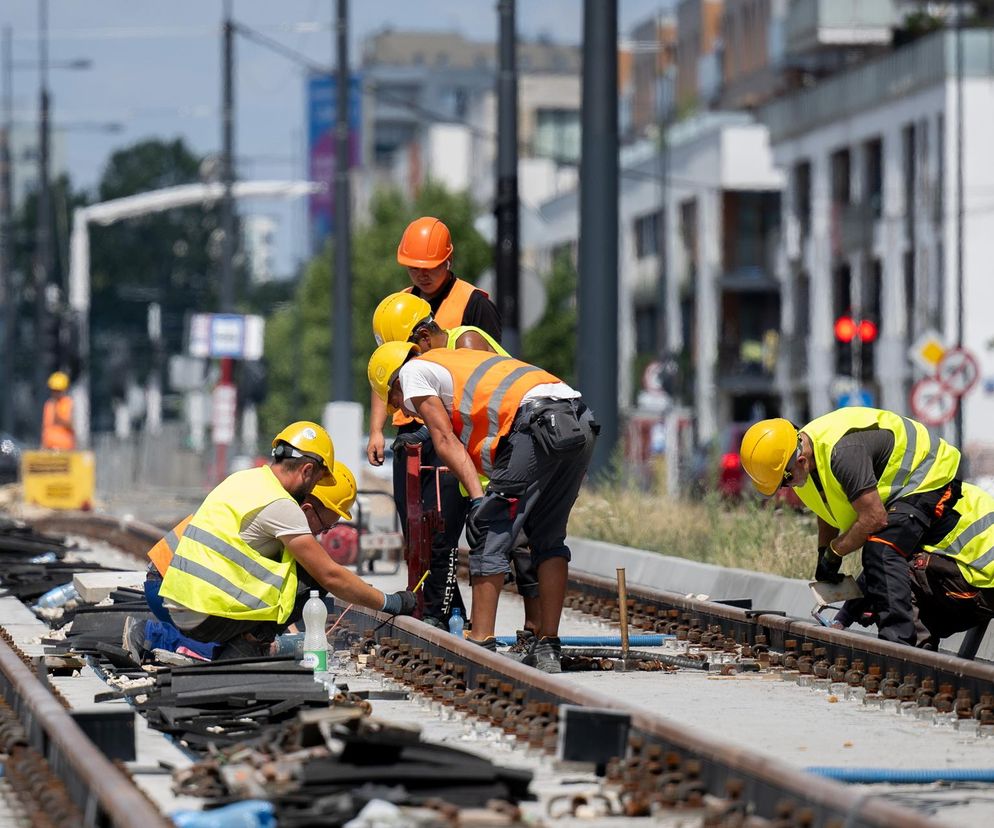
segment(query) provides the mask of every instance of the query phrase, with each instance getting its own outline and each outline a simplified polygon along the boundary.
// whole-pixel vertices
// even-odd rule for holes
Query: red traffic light
[[[865,319],[860,321],[858,328],[858,333],[860,340],[864,343],[872,343],[877,338],[878,332],[878,328],[876,324],[870,320]]]
[[[844,343],[849,343],[857,336],[858,330],[856,322],[849,316],[841,316],[834,322],[834,335],[837,340]]]

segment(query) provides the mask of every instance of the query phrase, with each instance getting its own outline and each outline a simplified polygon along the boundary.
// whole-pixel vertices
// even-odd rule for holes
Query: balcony
[[[765,333],[763,340],[747,339],[737,342],[719,342],[718,365],[718,386],[722,391],[735,394],[764,394],[773,391],[774,373],[779,347],[778,334],[774,329]]]
[[[853,47],[871,45],[885,45],[891,42],[893,28],[901,22],[895,0],[794,0],[788,10],[786,24],[786,52],[795,55],[803,54],[827,47]]]

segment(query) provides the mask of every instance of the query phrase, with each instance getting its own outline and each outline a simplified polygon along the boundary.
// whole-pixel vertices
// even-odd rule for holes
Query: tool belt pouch
[[[559,454],[572,451],[582,446],[586,439],[585,432],[579,421],[579,417],[569,403],[555,404],[536,411],[531,420],[530,427],[532,435],[540,447],[548,454]]]

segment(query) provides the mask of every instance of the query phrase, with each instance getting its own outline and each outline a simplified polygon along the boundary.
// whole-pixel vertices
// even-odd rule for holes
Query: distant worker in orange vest
[[[41,449],[71,451],[75,449],[76,443],[74,428],[72,422],[73,403],[71,397],[66,393],[69,386],[69,376],[60,370],[49,375],[48,387],[52,393],[44,405],[41,435]]]
[[[438,218],[425,216],[412,221],[405,230],[397,250],[397,262],[407,269],[411,284],[404,291],[428,301],[434,321],[440,328],[450,330],[462,326],[475,326],[500,343],[501,321],[497,308],[486,293],[452,273],[454,249],[449,228]],[[427,471],[422,476],[422,505],[427,510],[440,509],[445,523],[445,530],[435,535],[432,542],[430,575],[424,586],[424,621],[445,629],[453,608],[464,609],[458,590],[446,589],[449,572],[456,566],[455,553],[467,511],[467,500],[460,494],[458,481],[450,474],[442,474],[436,499],[435,474]],[[422,443],[422,466],[442,466],[422,421],[398,410],[392,418],[399,434],[393,444],[393,489],[396,508],[405,531],[407,514],[405,492],[406,477],[404,444]],[[386,404],[374,392],[372,396],[367,456],[371,465],[383,465],[385,443],[383,429],[387,416]]]

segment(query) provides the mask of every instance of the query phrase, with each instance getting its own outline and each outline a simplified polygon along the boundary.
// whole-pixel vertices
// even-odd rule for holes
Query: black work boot
[[[532,666],[541,671],[552,674],[561,673],[561,643],[559,637],[544,637],[536,639],[530,651],[521,662],[526,665]]]
[[[521,662],[529,652],[536,638],[534,631],[528,629],[516,630],[516,641],[508,650],[506,655],[514,660]]]

